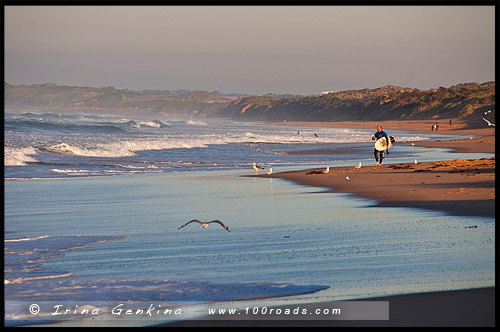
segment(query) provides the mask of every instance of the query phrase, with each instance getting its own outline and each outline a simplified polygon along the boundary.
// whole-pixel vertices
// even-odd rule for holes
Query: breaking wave
[[[151,140],[146,139],[131,141],[120,141],[109,143],[97,144],[92,147],[80,147],[73,144],[63,143],[50,146],[44,150],[49,152],[61,154],[92,157],[121,157],[134,156],[136,152],[141,151],[172,149],[189,149],[199,147],[205,147],[208,145],[202,141],[204,140],[189,140],[179,139],[165,140],[155,139]]]
[[[32,130],[56,132],[79,132],[102,133],[117,133],[125,130],[113,124],[79,124],[59,122],[48,121],[44,119],[15,119],[13,120],[5,120],[5,128],[9,130],[20,131]]]
[[[188,120],[184,122],[186,123],[185,124],[189,125],[202,126],[206,126],[207,124],[206,122],[200,121]]]
[[[30,156],[38,154],[38,150],[30,146],[26,147],[20,148],[5,147],[4,156],[4,166],[26,166],[28,162],[37,162],[37,160]]]

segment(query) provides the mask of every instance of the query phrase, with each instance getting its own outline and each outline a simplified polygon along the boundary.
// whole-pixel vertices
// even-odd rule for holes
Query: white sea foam
[[[4,158],[4,166],[27,166],[26,162],[38,162],[30,155],[35,155],[39,152],[36,148],[30,147],[18,148],[5,147]]]
[[[30,241],[34,240],[47,238],[49,237],[48,235],[44,235],[44,236],[31,237],[16,239],[8,239],[3,241],[8,242],[15,242],[26,241]]]
[[[290,133],[289,131],[273,132],[266,131],[262,132],[246,132],[239,134],[235,132],[212,134],[201,134],[197,135],[187,134],[182,134],[152,138],[145,138],[133,140],[129,139],[105,143],[94,143],[82,142],[68,143],[64,142],[47,147],[43,150],[59,154],[92,157],[123,157],[134,156],[136,152],[155,150],[182,149],[202,148],[212,145],[254,143],[277,144],[307,144],[368,142],[365,133],[352,131],[343,132],[341,136],[323,132],[317,137],[311,132],[304,132],[300,134]],[[30,155],[36,155],[40,151],[30,146],[25,148],[5,148],[5,166],[25,166],[27,162],[38,162]],[[429,139],[425,137],[412,137],[412,141]],[[162,125],[155,122],[147,123],[152,126],[159,127]],[[402,142],[410,137],[400,137],[397,141]]]
[[[145,138],[133,140],[129,139],[106,143],[95,143],[91,145],[88,143],[62,143],[50,146],[46,150],[54,153],[81,156],[96,157],[121,157],[134,156],[136,152],[143,151],[157,150],[180,149],[204,148],[210,145],[237,144],[255,143],[276,144],[306,144],[372,142],[367,139],[365,133],[352,132],[344,133],[341,135],[330,135],[323,133],[318,137],[314,136],[313,133],[302,133],[298,135],[294,133],[286,132],[280,132],[270,133],[266,131],[261,133],[255,132],[236,133],[202,134],[195,135],[189,134],[182,134],[152,138]],[[425,138],[416,137],[412,140],[420,140]]]
[[[185,148],[207,147],[203,139],[193,139],[189,140],[181,139],[141,139],[143,140],[127,141],[119,141],[110,143],[98,144],[92,147],[79,147],[73,144],[63,143],[53,145],[47,148],[47,150],[54,153],[76,155],[80,156],[101,157],[118,157],[133,156],[137,151],[159,150]],[[224,140],[212,140],[210,144],[223,144]]]
[[[5,166],[28,166],[35,171],[29,172],[23,167],[8,167],[7,179],[25,179],[35,175],[44,178],[48,173],[51,178],[59,174],[64,177],[77,176],[121,175],[149,168],[147,172],[158,171],[169,171],[169,167],[153,170],[154,166],[140,167],[128,158],[147,151],[158,151],[158,153],[144,153],[140,154],[146,161],[156,163],[164,161],[175,164],[171,159],[193,161],[201,160],[197,149],[211,148],[215,152],[203,157],[205,165],[221,165],[242,164],[240,151],[252,151],[265,154],[265,159],[273,158],[274,154],[280,161],[283,150],[279,145],[304,145],[304,149],[317,144],[358,143],[373,147],[372,130],[335,128],[307,127],[299,128],[228,122],[216,122],[208,119],[203,121],[196,119],[173,120],[171,125],[158,119],[150,118],[135,119],[123,117],[99,116],[86,115],[80,116],[64,116],[60,119],[54,116],[38,115],[51,123],[62,121],[63,131],[59,130],[61,126],[35,127],[24,128],[21,132],[17,126],[6,132],[7,136],[5,154]],[[403,143],[407,138],[413,141],[429,139],[428,137],[400,134],[395,141]],[[110,159],[125,158],[113,171],[108,168]],[[287,157],[286,163],[301,163],[305,157]],[[219,159],[215,147],[224,146],[220,151],[223,155]],[[55,166],[52,170],[45,165],[65,165]],[[87,157],[91,159],[83,162],[81,157]],[[233,154],[235,160],[229,160]]]
[[[50,170],[57,173],[68,174],[86,174],[91,173],[90,171],[86,170],[82,170],[64,169],[52,169]]]
[[[62,144],[53,145],[48,148],[47,149],[47,150],[55,153],[66,154],[74,154],[74,148],[73,148],[69,145],[65,143],[60,143]]]
[[[4,283],[8,284],[17,283],[23,283],[27,281],[41,280],[48,279],[65,278],[70,277],[74,275],[74,273],[70,272],[71,273],[67,273],[56,275],[50,275],[35,277],[22,277],[9,280],[10,279],[4,279]]]
[[[151,127],[160,128],[160,124],[152,121],[142,121],[138,123],[142,126],[146,126]]]
[[[142,126],[152,127],[157,128],[165,128],[169,126],[169,124],[164,122],[160,120],[155,120],[153,121],[141,121],[138,123]]]
[[[76,169],[51,169],[51,171],[60,174],[64,174],[70,176],[86,176],[90,177],[94,176],[111,175],[138,174],[143,173],[151,173],[160,172],[160,170],[149,170],[157,167],[144,167],[148,169],[148,170],[143,169],[135,170],[135,168],[130,167],[130,170],[97,170],[95,171],[83,169],[78,170]]]
[[[126,165],[118,164],[114,164],[114,166],[123,168],[132,169],[142,169],[146,168],[153,169],[157,169],[158,167],[159,166],[152,165],[142,166]]]
[[[205,122],[201,121],[187,120],[186,122],[185,120],[185,124],[190,125],[202,126],[206,126],[208,124]]]
[[[127,127],[130,128],[134,129],[138,129],[140,128],[140,124],[135,121],[128,121],[130,122],[126,123]]]

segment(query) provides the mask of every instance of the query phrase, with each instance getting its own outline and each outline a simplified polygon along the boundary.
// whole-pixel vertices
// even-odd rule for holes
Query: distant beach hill
[[[228,118],[242,121],[360,121],[454,119],[460,118],[466,121],[481,122],[482,113],[495,110],[495,82],[459,84],[448,88],[440,87],[436,89],[424,90],[389,85],[373,89],[337,91],[328,91],[312,96],[274,95],[254,96],[233,94],[226,95],[216,92],[181,90],[176,91],[148,90],[139,91],[119,90],[112,87],[98,88],[59,86],[51,83],[36,85],[20,85],[16,86],[4,83],[5,109],[33,109],[57,111],[86,111],[125,114]]]
[[[215,92],[180,90],[175,91],[153,90],[134,91],[128,90],[119,90],[112,87],[106,87],[96,88],[92,87],[60,86],[50,83],[35,85],[11,85],[4,82],[5,110],[37,110],[46,111],[106,113],[126,115],[158,115],[188,117],[198,116],[203,117],[219,110],[233,100],[241,96],[223,96]]]
[[[298,121],[318,121],[387,120],[417,120],[438,119],[473,118],[480,122],[482,112],[495,109],[495,82],[487,82],[482,84],[474,83],[460,84],[449,88],[441,87],[437,89],[423,90],[388,85],[380,88],[372,89],[324,92],[317,96],[281,99],[270,96],[264,97],[245,97],[231,102],[213,115],[241,120]]]

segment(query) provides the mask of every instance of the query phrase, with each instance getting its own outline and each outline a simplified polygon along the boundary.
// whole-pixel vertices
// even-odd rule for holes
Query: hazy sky
[[[122,89],[184,89],[257,94],[273,93],[318,94],[322,91],[373,88],[389,84],[424,89],[470,82],[482,83],[495,80],[495,6],[257,6],[197,6],[193,7],[175,6],[108,6],[5,6],[5,81],[11,84],[35,84],[51,82],[61,85],[92,86],[98,87],[111,86]]]

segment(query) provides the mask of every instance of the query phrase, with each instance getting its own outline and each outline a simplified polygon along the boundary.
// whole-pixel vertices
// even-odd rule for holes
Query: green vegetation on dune
[[[459,84],[448,88],[442,87],[436,89],[422,90],[389,85],[374,89],[350,90],[324,93],[318,96],[277,96],[270,94],[262,96],[229,96],[214,92],[182,90],[178,92],[172,91],[142,91],[118,90],[112,87],[99,88],[85,87],[59,86],[51,83],[36,85],[24,85],[14,86],[4,82],[5,102],[6,109],[35,109],[57,111],[86,111],[127,114],[178,116],[208,116],[230,118],[238,120],[295,121],[395,120],[412,120],[460,118],[480,120],[479,115],[488,110],[495,111],[495,82],[487,82],[482,84],[474,83]]]
[[[218,111],[234,98],[225,97],[202,91],[198,91],[183,95],[179,95],[175,93],[144,93],[126,90],[118,90],[112,87],[99,88],[83,87],[59,86],[54,84],[24,85],[14,86],[4,82],[5,100],[5,107],[13,109],[34,109],[58,111],[88,111],[127,114],[152,114],[204,116]]]
[[[483,84],[473,83],[461,84],[448,88],[441,87],[437,89],[422,90],[393,86],[386,86],[374,89],[353,90],[332,92],[319,96],[271,100],[252,97],[241,98],[229,104],[213,115],[229,117],[242,120],[297,121],[335,121],[358,120],[440,119],[476,116],[482,112],[495,109],[495,82],[488,82]]]

